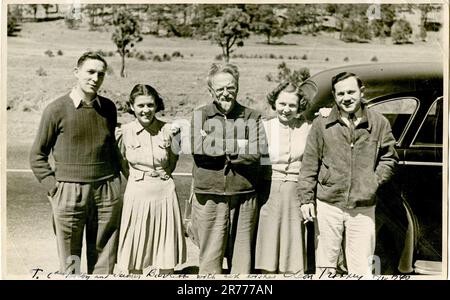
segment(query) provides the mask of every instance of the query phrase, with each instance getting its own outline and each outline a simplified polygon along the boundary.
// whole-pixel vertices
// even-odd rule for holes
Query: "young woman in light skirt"
[[[186,261],[186,247],[181,214],[174,182],[171,174],[175,168],[178,157],[171,149],[172,139],[177,132],[176,128],[156,118],[155,114],[164,109],[163,101],[155,89],[148,85],[138,84],[132,89],[128,103],[130,110],[137,117],[133,122],[123,125],[118,134],[118,144],[123,157],[123,168],[129,172],[128,180],[124,198],[119,240],[118,259],[118,270],[141,274],[144,269],[150,267],[158,269],[160,273],[173,273],[176,266]]]

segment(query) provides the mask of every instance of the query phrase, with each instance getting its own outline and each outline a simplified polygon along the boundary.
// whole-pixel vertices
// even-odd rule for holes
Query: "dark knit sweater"
[[[68,93],[49,104],[43,112],[38,132],[30,154],[30,163],[35,176],[41,181],[48,176],[54,175],[57,181],[76,182],[93,182],[109,178],[117,175],[119,171],[119,158],[114,133],[117,122],[117,112],[114,103],[109,99],[99,96],[100,106],[95,101],[93,106],[81,106],[76,108]],[[51,167],[47,158],[52,151],[55,162],[55,171]]]

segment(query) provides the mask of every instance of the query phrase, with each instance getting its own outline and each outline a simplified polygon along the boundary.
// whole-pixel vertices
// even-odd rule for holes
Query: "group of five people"
[[[278,117],[265,121],[260,113],[237,102],[239,87],[239,71],[233,64],[212,64],[206,80],[213,102],[193,111],[189,136],[190,152],[193,156],[193,174],[192,226],[199,248],[199,273],[221,274],[225,257],[229,273],[248,274],[257,271],[276,273],[300,273],[305,271],[304,223],[314,221],[316,228],[316,267],[335,272],[339,255],[344,248],[349,273],[370,274],[370,261],[375,245],[375,209],[377,189],[391,178],[397,162],[397,156],[389,123],[381,114],[366,109],[362,101],[364,88],[360,79],[353,73],[339,73],[333,79],[332,84],[335,106],[312,121],[304,116],[310,103],[295,84],[281,83],[266,99]],[[97,94],[106,73],[107,62],[96,53],[88,52],[80,57],[74,71],[78,82],[70,92],[49,104],[44,111],[35,141],[30,152],[31,167],[38,180],[45,186],[51,203],[61,271],[73,270],[73,257],[81,257],[83,231],[86,226],[86,241],[88,273],[111,273],[117,270],[132,273],[141,273],[150,266],[169,273],[186,261],[186,245],[181,212],[172,175],[179,156],[180,129],[157,118],[155,113],[164,110],[164,103],[158,92],[151,85],[139,84],[132,89],[127,105],[135,120],[117,129],[117,113],[113,102]],[[129,180],[122,201],[120,172]],[[49,162],[50,153],[54,158],[54,167]]]

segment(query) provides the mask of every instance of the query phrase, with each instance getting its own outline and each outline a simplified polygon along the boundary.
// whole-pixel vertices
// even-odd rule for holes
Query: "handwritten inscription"
[[[363,280],[410,280],[412,275],[375,275],[365,276],[354,274],[331,274],[325,270],[317,274],[305,274],[302,272],[287,274],[159,274],[156,269],[152,269],[143,274],[125,274],[121,273],[113,274],[89,274],[85,273],[75,274],[71,274],[58,271],[49,271],[39,268],[35,268],[31,270],[31,279],[42,280],[62,279],[73,280],[97,280],[120,279],[128,280],[153,279],[202,279],[206,280],[217,279],[237,279],[260,280],[275,280],[279,279],[298,280]]]

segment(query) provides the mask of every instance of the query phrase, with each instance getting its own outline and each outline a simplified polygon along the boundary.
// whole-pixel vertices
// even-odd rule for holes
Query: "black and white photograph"
[[[446,1],[389,3],[384,1],[310,3],[299,1],[268,3],[260,1],[231,2],[129,1],[27,1],[3,0],[2,4],[1,99],[2,133],[1,178],[2,278],[38,280],[139,280],[184,279],[187,283],[177,289],[177,294],[209,295],[212,290],[189,287],[189,280],[215,279],[220,280],[381,280],[448,279],[448,73],[449,5]],[[213,290],[217,293],[272,294],[270,281],[240,289]]]

